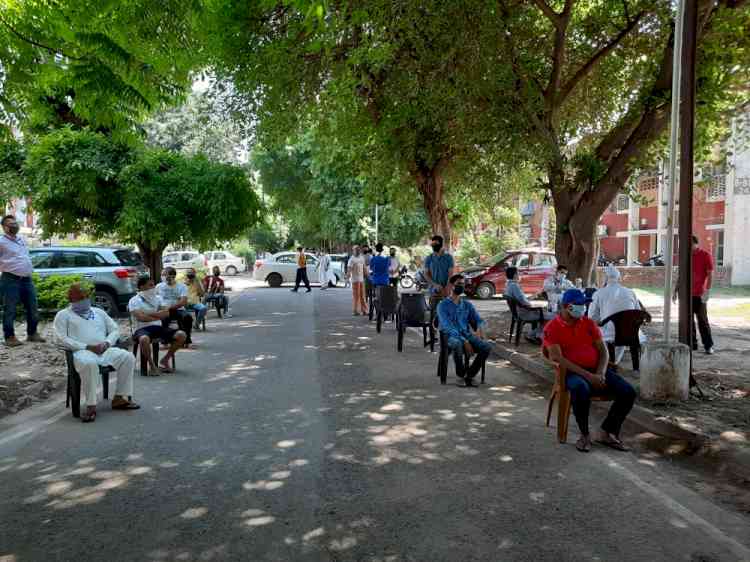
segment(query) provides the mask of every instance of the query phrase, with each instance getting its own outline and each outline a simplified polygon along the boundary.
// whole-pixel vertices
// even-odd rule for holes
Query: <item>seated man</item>
[[[619,438],[622,424],[633,406],[636,396],[634,388],[624,379],[618,375],[614,367],[608,366],[609,356],[599,328],[593,320],[585,316],[585,294],[577,289],[569,289],[562,295],[560,312],[557,317],[547,324],[544,330],[544,345],[549,357],[567,371],[565,384],[571,395],[572,407],[581,435],[575,446],[581,453],[590,451],[591,444],[588,421],[592,395],[613,395],[614,401],[601,427],[602,431],[596,441],[622,451],[628,450]]]
[[[543,289],[547,296],[548,304],[548,310],[553,313],[557,313],[560,299],[564,291],[575,286],[567,278],[568,271],[565,265],[560,264],[557,267],[555,274],[545,279]]]
[[[621,276],[619,270],[615,267],[610,265],[605,268],[606,286],[596,291],[593,295],[589,311],[589,316],[597,325],[603,320],[619,312],[627,310],[639,310],[644,309],[633,290],[625,287],[620,282]],[[613,322],[608,322],[602,329],[604,341],[608,343],[614,342],[615,336],[615,331]],[[616,347],[613,361],[616,365],[620,362],[625,351],[625,347]],[[647,337],[640,331],[639,336],[641,343],[645,343]]]
[[[202,284],[197,278],[197,273],[194,268],[190,268],[187,273],[187,280],[186,285],[188,290],[186,310],[191,311],[195,311],[196,315],[194,328],[198,329],[206,315],[208,307],[202,302],[205,291]]]
[[[205,277],[203,281],[203,286],[205,294],[205,303],[215,303],[217,307],[224,309],[227,317],[231,317],[228,307],[229,303],[227,298],[224,294],[225,288],[224,282],[220,275],[221,272],[219,266],[214,266],[212,271],[213,275]]]
[[[155,290],[153,281],[147,277],[140,277],[138,281],[138,294],[129,300],[128,309],[135,321],[134,342],[138,342],[141,355],[147,360],[149,367],[149,375],[158,376],[159,372],[173,372],[171,365],[171,360],[175,353],[185,343],[186,335],[183,331],[179,331],[163,326],[162,321],[169,318],[170,312],[162,303]],[[158,339],[165,344],[169,344],[170,348],[158,368],[152,353],[151,342]]]
[[[490,343],[486,341],[482,329],[483,321],[472,304],[461,296],[464,294],[464,277],[460,274],[455,274],[449,280],[450,297],[442,300],[437,308],[439,323],[439,328],[446,336],[449,347],[454,357],[457,378],[464,380],[467,387],[473,386],[472,381],[479,372],[490,354],[492,347]],[[464,363],[464,350],[470,355],[476,353],[476,357],[473,363],[468,368]]]
[[[556,313],[545,311],[538,307],[533,307],[522,290],[519,281],[520,276],[516,267],[510,266],[505,269],[507,280],[504,295],[506,299],[512,299],[522,306],[516,309],[520,319],[524,320],[537,322],[536,326],[529,335],[525,336],[526,340],[533,344],[537,345],[541,343],[541,339],[543,323],[553,319]]]
[[[170,313],[168,318],[162,321],[165,328],[168,328],[172,321],[176,321],[179,329],[186,333],[185,347],[189,347],[192,343],[191,334],[192,333],[193,321],[192,315],[185,309],[188,301],[188,290],[185,284],[176,281],[176,270],[172,267],[167,267],[164,271],[164,278],[167,280],[160,283],[156,286],[156,293],[160,297],[162,305],[168,308]]]
[[[100,365],[114,368],[117,374],[117,387],[111,403],[114,410],[133,410],[141,407],[130,399],[133,394],[133,371],[135,359],[128,351],[116,347],[119,337],[118,325],[100,308],[92,307],[88,290],[77,283],[71,286],[68,292],[69,306],[58,312],[54,320],[54,330],[57,340],[68,350],[73,352],[74,368],[80,374],[85,411],[81,416],[81,422],[94,422],[96,417],[97,392]]]

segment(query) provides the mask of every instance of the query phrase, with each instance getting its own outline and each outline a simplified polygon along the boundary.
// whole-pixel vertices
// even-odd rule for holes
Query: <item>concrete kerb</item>
[[[707,435],[689,430],[662,416],[649,408],[636,404],[627,419],[647,432],[657,435],[686,442],[706,456],[717,458],[721,461],[721,469],[727,471],[734,477],[746,483],[750,481],[750,450],[738,447],[722,439],[712,439]],[[529,357],[496,341],[493,351],[494,355],[543,380],[552,386],[555,376],[553,367],[543,361]],[[593,402],[591,407],[603,410],[607,408],[606,404]]]

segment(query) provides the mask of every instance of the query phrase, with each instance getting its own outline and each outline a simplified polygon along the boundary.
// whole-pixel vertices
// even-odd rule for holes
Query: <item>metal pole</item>
[[[674,42],[671,108],[670,154],[668,171],[667,200],[666,243],[664,250],[665,266],[664,310],[663,318],[664,332],[664,341],[668,343],[671,338],[671,301],[673,289],[673,258],[675,190],[677,167],[677,148],[679,127],[682,38],[685,9],[685,0],[679,0],[677,8]]]
[[[375,209],[375,243],[379,242],[379,206],[380,205],[376,204]]]
[[[679,297],[680,301],[679,334],[680,341],[692,348],[692,230],[693,208],[693,157],[695,94],[695,76],[697,17],[697,0],[685,0],[685,14],[683,34],[680,131],[680,146],[681,158],[680,162],[679,253]],[[691,372],[692,370],[692,352],[691,354]]]

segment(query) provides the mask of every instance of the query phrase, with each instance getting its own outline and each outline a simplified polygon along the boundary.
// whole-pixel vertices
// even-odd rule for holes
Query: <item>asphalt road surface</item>
[[[136,378],[136,397],[144,407],[138,412],[114,412],[102,401],[96,423],[83,425],[62,409],[61,398],[0,425],[0,562],[61,561],[358,561],[381,562],[544,560],[565,561],[750,560],[749,520],[682,486],[675,477],[647,458],[596,448],[588,455],[556,442],[553,428],[544,428],[547,388],[500,361],[488,366],[487,384],[475,390],[438,383],[435,357],[421,347],[420,335],[410,334],[404,353],[396,353],[394,327],[387,323],[379,336],[365,318],[351,317],[348,289],[293,294],[284,289],[252,288],[235,296],[234,318],[219,321],[210,313],[207,333],[195,335],[198,349],[178,354],[178,374],[156,378]]]

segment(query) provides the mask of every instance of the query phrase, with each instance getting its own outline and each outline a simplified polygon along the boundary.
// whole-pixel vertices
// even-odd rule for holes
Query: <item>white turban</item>
[[[607,281],[619,282],[621,278],[621,275],[618,269],[612,265],[607,265],[604,270]]]

